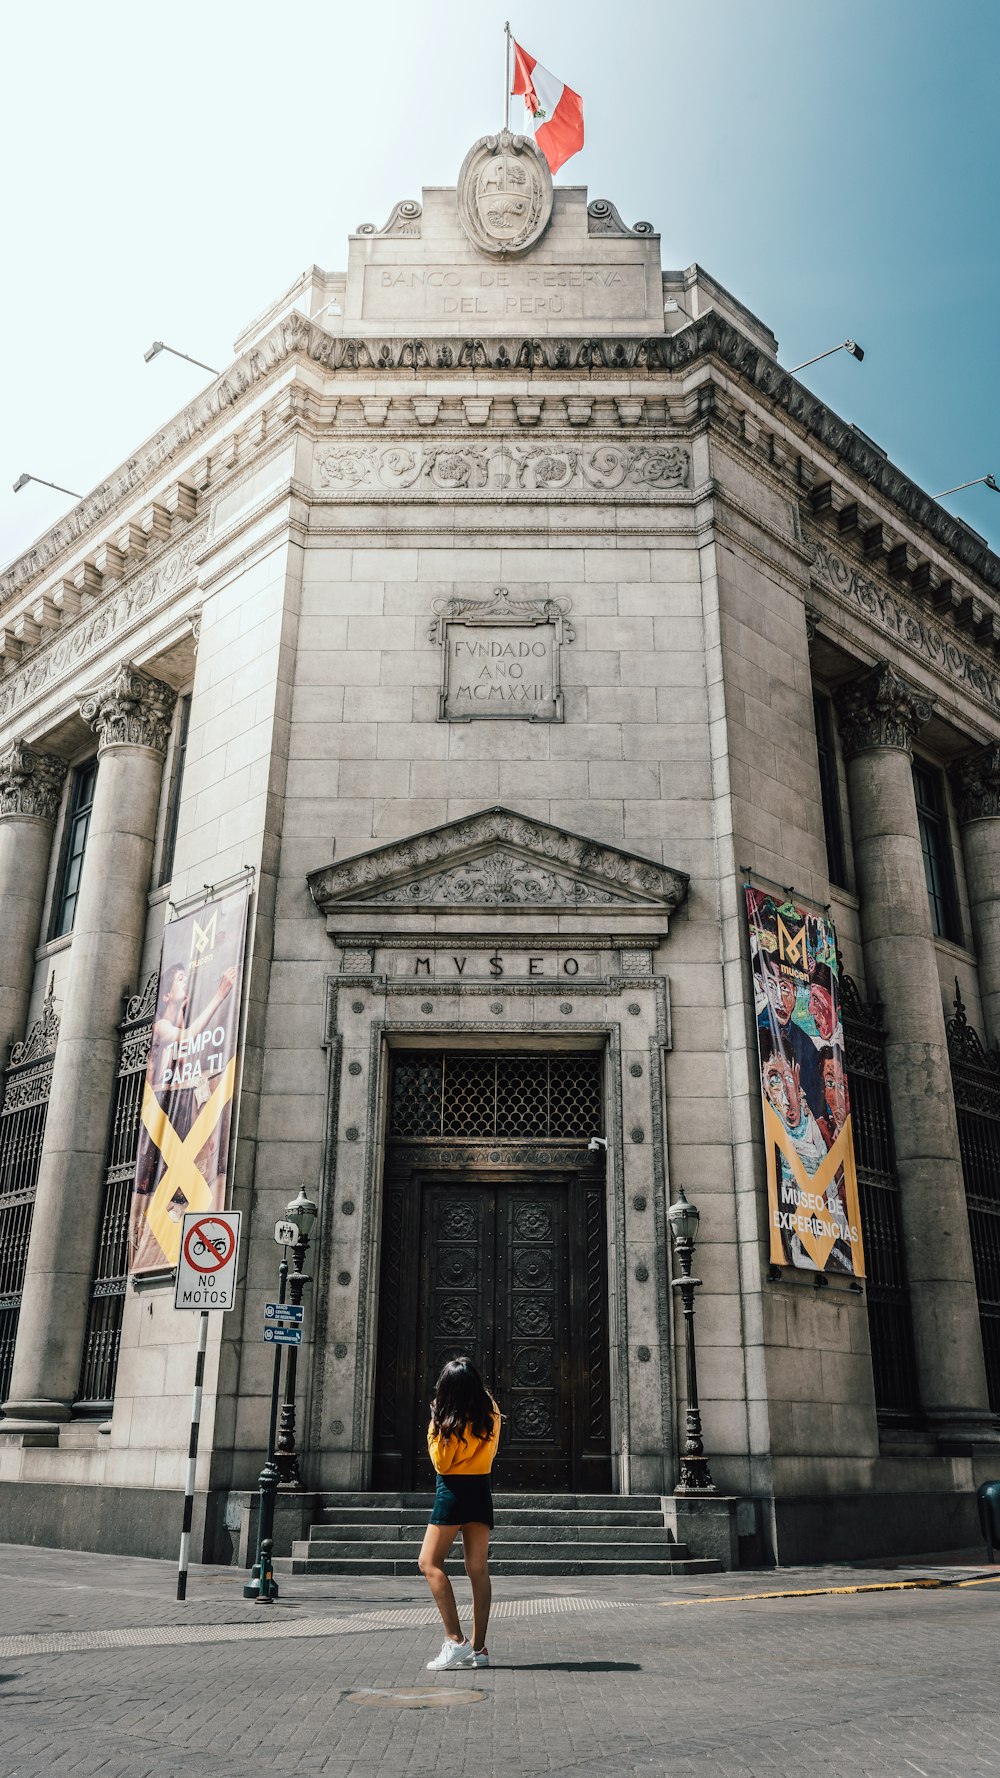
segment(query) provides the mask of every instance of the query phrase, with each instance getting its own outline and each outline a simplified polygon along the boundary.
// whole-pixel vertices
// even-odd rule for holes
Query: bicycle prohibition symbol
[[[236,1235],[229,1223],[212,1216],[206,1216],[189,1226],[184,1238],[184,1259],[193,1270],[202,1274],[216,1271],[231,1260],[235,1247]]]

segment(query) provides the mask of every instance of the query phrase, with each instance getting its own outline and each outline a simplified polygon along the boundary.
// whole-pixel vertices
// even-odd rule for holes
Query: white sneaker
[[[481,1649],[477,1650],[473,1649],[472,1664],[477,1669],[490,1667],[490,1660],[488,1648],[485,1644]]]
[[[445,1670],[468,1669],[476,1665],[471,1643],[465,1638],[460,1644],[446,1638],[437,1657],[427,1663],[427,1670]]]

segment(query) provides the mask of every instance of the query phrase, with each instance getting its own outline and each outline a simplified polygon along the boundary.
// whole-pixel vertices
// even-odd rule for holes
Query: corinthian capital
[[[961,823],[988,817],[1000,817],[1000,743],[994,742],[973,754],[958,760],[950,770],[958,817]]]
[[[176,695],[171,687],[127,663],[122,663],[80,706],[81,716],[99,736],[99,752],[111,746],[128,745],[146,747],[165,756],[167,748],[171,717]]]
[[[58,808],[61,788],[67,770],[65,762],[51,755],[36,752],[16,741],[0,757],[0,816],[11,815],[29,816],[49,822],[54,821]]]
[[[845,757],[850,758],[864,751],[881,748],[894,748],[910,754],[913,737],[930,719],[934,705],[887,663],[880,663],[856,679],[840,687],[835,696]]]

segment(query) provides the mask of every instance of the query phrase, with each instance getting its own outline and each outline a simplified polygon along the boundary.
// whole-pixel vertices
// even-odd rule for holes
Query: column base
[[[35,1429],[42,1423],[52,1427],[70,1421],[71,1413],[69,1404],[60,1401],[43,1399],[16,1400],[12,1399],[2,1405],[4,1418],[0,1420],[0,1430],[9,1431]]]
[[[967,1452],[974,1446],[1000,1446],[1000,1422],[987,1408],[942,1408],[926,1410],[927,1425],[940,1448],[955,1453]]]

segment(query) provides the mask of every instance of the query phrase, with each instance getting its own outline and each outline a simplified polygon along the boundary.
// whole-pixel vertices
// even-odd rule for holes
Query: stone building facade
[[[1000,559],[778,365],[774,335],[700,268],[663,272],[658,234],[570,185],[554,192],[533,148],[484,138],[453,189],[433,188],[350,238],[347,276],[312,268],[239,338],[228,370],[0,577],[0,1038],[12,1044],[0,1111],[0,1497],[5,1537],[164,1554],[173,1549],[188,1433],[194,1331],[164,1274],[128,1283],[124,1227],[161,934],[168,915],[245,872],[253,881],[229,1193],[247,1232],[238,1307],[212,1320],[198,1479],[200,1552],[226,1560],[262,1458],[270,1377],[261,1306],[274,1291],[273,1221],[303,1181],[319,1202],[298,1409],[303,1473],[309,1491],[420,1486],[419,1420],[436,1360],[467,1338],[508,1391],[507,1486],[668,1494],[676,1482],[685,1372],[664,1213],[679,1184],[700,1207],[698,1349],[706,1443],[719,1487],[739,1500],[745,1555],[761,1559],[944,1547],[973,1537],[973,1489],[1000,1461],[1000,744]],[[864,1288],[768,1267],[761,1112],[742,887],[748,872],[833,912],[847,978],[845,1014],[870,1276]],[[493,202],[499,188],[530,192],[527,209]]]

